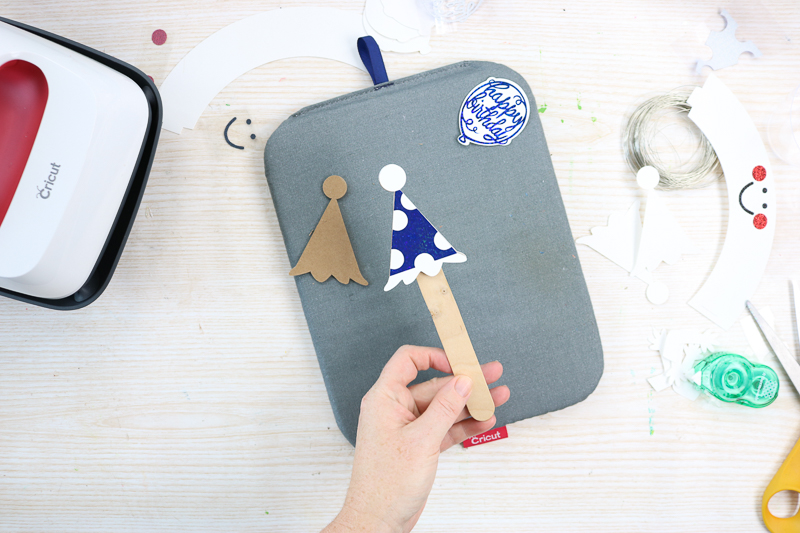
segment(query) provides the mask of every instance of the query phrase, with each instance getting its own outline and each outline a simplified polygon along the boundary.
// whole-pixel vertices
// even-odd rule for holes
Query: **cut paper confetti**
[[[685,254],[694,253],[695,248],[667,207],[661,194],[654,189],[658,181],[658,173],[653,167],[645,166],[637,174],[637,181],[648,194],[643,225],[639,213],[640,202],[636,200],[626,211],[611,213],[608,226],[591,228],[591,235],[579,238],[576,243],[591,247],[647,284],[646,296],[651,303],[658,305],[665,303],[669,295],[668,286],[654,279],[653,272],[661,263],[674,264]]]
[[[697,74],[701,73],[704,66],[709,66],[713,70],[717,70],[737,64],[741,54],[745,52],[749,52],[756,58],[761,57],[762,53],[751,41],[742,42],[737,40],[735,35],[738,25],[726,10],[722,9],[720,13],[726,22],[725,29],[719,32],[711,31],[705,45],[712,49],[713,54],[711,59],[707,60],[698,60],[696,66],[695,70]]]
[[[347,190],[347,184],[342,177],[333,175],[327,178],[323,184],[323,192],[330,200],[329,204],[311,236],[308,243],[295,267],[290,271],[290,275],[295,276],[311,273],[315,280],[319,282],[324,282],[332,276],[343,284],[348,284],[352,280],[361,285],[368,285],[367,280],[361,274],[343,218],[337,201],[344,196]]]
[[[162,128],[180,134],[183,128],[193,129],[201,115],[213,98],[226,86],[245,73],[259,66],[277,60],[296,57],[317,57],[335,60],[365,70],[354,44],[365,32],[361,14],[332,8],[316,7],[294,7],[278,9],[257,14],[233,23],[211,35],[189,52],[172,70],[159,89],[164,108]]]
[[[466,97],[461,107],[459,119],[460,134],[458,141],[465,146],[471,143],[486,146],[503,146],[508,144],[523,131],[529,118],[530,106],[526,93],[515,83],[506,79],[491,77],[474,88]]]
[[[422,214],[401,190],[407,179],[404,169],[394,163],[383,167],[379,174],[379,182],[384,189],[394,194],[392,225],[392,239],[389,280],[384,290],[389,291],[402,281],[407,285],[416,280],[434,323],[454,375],[467,375],[472,379],[473,389],[467,403],[468,411],[474,419],[481,421],[490,419],[494,413],[494,404],[461,314],[442,269],[443,263],[461,263],[466,261],[466,256],[456,251],[450,244]]]
[[[671,386],[674,391],[692,401],[700,395],[700,390],[693,384],[694,364],[701,359],[716,350],[717,340],[717,333],[710,331],[698,332],[678,329],[653,331],[653,335],[649,339],[649,349],[660,352],[664,373],[648,378],[648,382],[657,393]]]
[[[722,250],[712,273],[694,297],[689,301],[689,305],[724,329],[730,328],[745,307],[745,303],[755,292],[768,262],[775,231],[776,194],[774,177],[766,150],[755,125],[740,102],[715,74],[711,73],[702,88],[697,87],[687,101],[691,108],[688,116],[711,142],[723,169],[728,192],[728,226]]]

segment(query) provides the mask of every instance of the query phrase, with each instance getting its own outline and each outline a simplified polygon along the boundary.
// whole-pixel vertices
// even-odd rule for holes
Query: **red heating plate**
[[[31,63],[21,60],[13,60],[0,65],[0,224],[1,226],[20,181],[31,152],[44,112],[48,97],[48,84],[42,71]]]

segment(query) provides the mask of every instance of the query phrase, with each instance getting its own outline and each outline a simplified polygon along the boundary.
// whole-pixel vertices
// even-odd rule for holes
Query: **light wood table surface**
[[[263,172],[262,153],[266,141],[283,120],[301,107],[369,86],[369,76],[353,67],[322,59],[304,58],[267,64],[235,80],[211,102],[194,129],[179,135],[163,131],[147,190],[119,267],[105,294],[87,309],[61,313],[0,299],[0,531],[21,531],[271,531],[318,531],[338,512],[347,486],[354,451],[336,427],[295,286]],[[432,495],[416,531],[763,532],[760,514],[761,493],[800,434],[800,401],[781,367],[781,395],[773,405],[760,411],[701,400],[692,403],[670,390],[654,394],[645,379],[661,371],[660,358],[647,347],[652,328],[713,328],[711,323],[685,304],[709,274],[721,250],[728,213],[724,181],[702,190],[667,194],[668,205],[703,251],[657,271],[673,292],[669,303],[658,308],[647,303],[643,284],[589,248],[578,247],[604,344],[606,370],[595,392],[579,405],[509,426],[509,439],[469,449],[459,447],[444,454]],[[703,44],[710,30],[724,27],[718,9],[725,6],[739,23],[738,38],[755,42],[764,54],[759,60],[743,54],[738,65],[718,72],[749,112],[764,137],[774,107],[800,82],[800,8],[795,0],[723,3],[622,0],[605,2],[489,0],[455,32],[433,36],[431,54],[384,54],[392,80],[465,59],[493,60],[510,66],[526,78],[544,112],[540,114],[574,236],[580,237],[641,195],[621,156],[621,131],[627,116],[645,97],[683,85],[699,85],[705,77],[694,75],[694,60],[712,54]],[[361,13],[363,2],[249,0],[73,1],[0,1],[2,15],[68,37],[136,65],[160,83],[187,52],[215,31],[252,13],[294,5],[333,6]],[[779,224],[769,265],[753,301],[775,312],[777,333],[793,350],[798,348],[787,279],[800,275],[800,173],[772,157],[778,188]],[[727,347],[745,353],[748,347],[738,324],[722,335]],[[240,117],[230,133],[246,150],[233,150],[223,141],[222,131],[232,116]],[[156,28],[167,31],[167,43],[156,47],[149,37]]]

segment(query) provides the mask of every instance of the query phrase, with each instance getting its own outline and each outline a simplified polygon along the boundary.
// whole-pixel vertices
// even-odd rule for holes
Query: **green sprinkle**
[[[561,119],[561,123],[564,123],[564,119]]]
[[[264,512],[266,513],[264,514],[269,515],[269,512],[267,511]]]
[[[538,112],[540,113],[544,113],[548,107],[546,103],[545,103],[540,107],[538,108]]]
[[[596,117],[591,117],[592,122],[596,122],[597,118],[596,120]]]

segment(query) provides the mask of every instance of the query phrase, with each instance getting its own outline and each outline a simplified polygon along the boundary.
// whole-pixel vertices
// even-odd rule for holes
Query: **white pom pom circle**
[[[406,173],[401,166],[394,164],[388,164],[382,168],[379,174],[379,181],[382,187],[387,191],[394,192],[402,189],[406,182]]]

